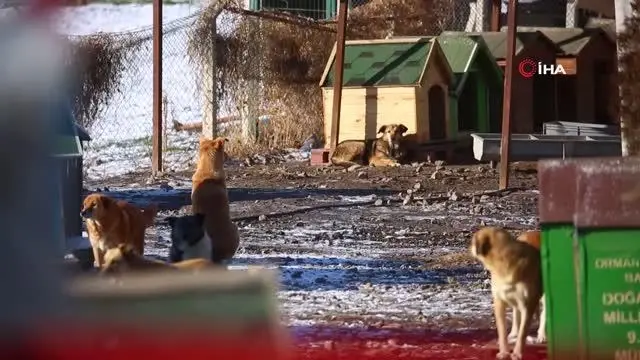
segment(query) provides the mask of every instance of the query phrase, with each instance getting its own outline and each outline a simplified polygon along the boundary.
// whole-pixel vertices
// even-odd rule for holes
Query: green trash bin
[[[581,300],[580,321],[583,325],[583,354],[586,359],[611,360],[640,360],[640,159],[634,158],[617,159],[605,159],[583,163],[577,166],[577,179],[576,204],[574,221],[580,261],[578,293]]]
[[[542,234],[541,250],[547,311],[548,359],[553,360],[567,359],[590,360],[640,360],[640,159],[628,158],[599,158],[564,161],[540,161],[539,166],[540,196],[539,211]]]
[[[568,354],[575,354],[580,345],[579,315],[577,306],[578,302],[576,290],[576,260],[574,256],[576,245],[574,241],[574,227],[573,223],[576,187],[575,181],[576,175],[575,160],[546,160],[538,162],[539,194],[538,206],[541,235],[541,254],[547,323],[547,337],[548,359],[553,360],[567,359]]]

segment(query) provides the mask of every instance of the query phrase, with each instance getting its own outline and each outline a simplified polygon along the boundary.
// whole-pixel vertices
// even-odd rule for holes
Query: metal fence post
[[[503,98],[502,130],[501,139],[500,172],[499,188],[502,190],[508,188],[509,184],[509,171],[511,132],[511,112],[512,90],[512,83],[515,65],[514,61],[516,40],[515,42],[517,22],[517,0],[509,0],[507,15],[507,48],[505,74]]]
[[[336,41],[335,74],[333,88],[333,104],[332,113],[331,136],[330,142],[331,154],[334,151],[338,143],[340,117],[342,96],[344,61],[345,39],[347,16],[347,0],[340,0],[340,3],[338,13],[338,27]],[[349,4],[352,2],[349,0]]]
[[[162,150],[162,67],[162,0],[154,0],[153,3],[153,107],[152,162],[152,175],[156,175],[163,171]]]

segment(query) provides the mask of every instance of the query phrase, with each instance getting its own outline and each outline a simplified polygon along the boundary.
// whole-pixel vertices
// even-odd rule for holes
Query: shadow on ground
[[[378,196],[387,196],[397,192],[390,190],[362,189],[290,189],[246,188],[228,188],[230,202],[251,201],[260,201],[282,199],[298,199],[318,197],[330,198],[331,197],[358,197],[375,195]],[[105,194],[114,198],[128,201],[135,204],[141,204],[156,203],[159,207],[160,211],[173,210],[177,210],[191,203],[191,188],[184,189],[131,189],[103,192]]]
[[[332,257],[314,258],[295,258],[283,256],[278,257],[243,258],[233,260],[233,265],[240,266],[255,265],[279,268],[281,290],[290,291],[311,290],[318,291],[341,290],[357,290],[362,284],[379,285],[443,285],[453,281],[461,283],[477,281],[479,277],[478,269],[466,267],[432,270],[425,269],[420,262],[383,259],[361,259]]]

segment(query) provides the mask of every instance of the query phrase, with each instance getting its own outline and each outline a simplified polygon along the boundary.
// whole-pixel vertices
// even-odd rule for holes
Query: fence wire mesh
[[[100,70],[90,69],[94,77],[116,78],[107,103],[102,106],[94,107],[81,101],[76,101],[76,119],[89,130],[92,141],[86,144],[84,159],[86,178],[101,178],[125,173],[150,166],[152,124],[151,120],[152,76],[151,72],[152,36],[151,28],[138,31],[122,33],[102,34],[87,37],[81,36],[72,38],[73,42],[80,43],[85,41],[89,42],[117,44],[117,49],[108,50],[110,59],[103,59],[105,63],[118,57],[115,61],[120,68],[113,70],[121,74],[111,74],[101,62],[87,66],[95,65]],[[85,79],[83,86],[87,86],[91,79]],[[87,56],[98,56],[91,52]],[[86,59],[89,63],[95,59]]]
[[[229,153],[298,146],[313,134],[321,144],[323,135],[323,94],[318,85],[335,40],[335,18],[339,1],[288,1],[285,8],[282,1],[258,0],[248,1],[249,9],[245,9],[245,1],[228,0],[219,14],[220,1],[189,16],[163,25],[163,158],[165,171],[178,171],[192,168],[197,152],[197,144],[203,121],[217,115],[216,127],[219,133],[231,137]],[[80,121],[87,126],[93,139],[86,148],[85,163],[86,177],[102,178],[130,172],[150,172],[153,125],[153,80],[152,27],[134,32],[102,34],[126,50],[121,59],[124,69],[118,80],[117,90],[106,105],[93,112],[75,109]],[[437,35],[444,31],[483,31],[489,28],[490,1],[448,0],[351,0],[348,20],[347,39],[370,39],[400,36],[418,36]],[[573,8],[565,5],[567,13]],[[211,103],[216,103],[216,114]],[[564,17],[564,9],[558,15]]]
[[[85,178],[100,179],[134,172],[150,174],[151,165],[153,122],[153,29],[149,27],[137,31],[71,37],[71,41],[77,43],[95,40],[117,44],[119,52],[110,57],[119,56],[118,62],[122,69],[116,76],[116,83],[107,103],[96,106],[76,100],[76,117],[79,123],[87,128],[92,140],[86,144],[84,158]],[[187,169],[192,166],[198,138],[194,133],[175,131],[174,121],[189,123],[201,120],[202,96],[199,75],[193,68],[187,55],[187,43],[189,32],[198,14],[163,24],[163,50],[162,54],[163,74],[162,80],[163,86],[162,102],[163,114],[163,158],[165,171],[177,171]],[[113,76],[103,67],[92,75],[99,78]],[[90,52],[88,56],[100,56]]]

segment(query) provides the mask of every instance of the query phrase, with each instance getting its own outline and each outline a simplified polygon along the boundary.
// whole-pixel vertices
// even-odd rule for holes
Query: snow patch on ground
[[[429,224],[447,223],[461,230],[472,227],[476,220],[468,212],[468,203],[445,202],[448,205],[409,206],[337,208],[306,213],[307,219],[318,219],[314,221],[278,220],[239,223],[242,245],[230,268],[241,269],[255,265],[278,269],[280,274],[280,289],[278,296],[283,317],[289,325],[319,324],[338,321],[351,326],[362,325],[363,319],[393,321],[429,322],[458,317],[471,318],[483,317],[491,312],[491,297],[485,274],[478,267],[468,268],[462,267],[449,270],[434,270],[425,268],[423,261],[446,254],[466,252],[466,237],[463,243],[454,241],[454,234],[445,233],[435,236]],[[150,238],[149,255],[166,258],[170,242],[169,227],[161,224],[148,232]],[[528,226],[535,220],[534,216],[515,217],[507,209],[497,205],[493,213],[482,218],[488,224]],[[375,238],[363,235],[359,230],[373,224],[383,224]],[[373,198],[366,196],[355,198],[344,197],[345,203]],[[397,219],[407,219],[401,229],[397,229]]]

